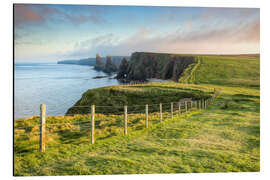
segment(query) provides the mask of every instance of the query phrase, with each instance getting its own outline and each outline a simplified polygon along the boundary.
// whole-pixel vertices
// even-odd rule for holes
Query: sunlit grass
[[[212,95],[214,89],[220,89],[221,93],[215,101],[206,110],[198,110],[187,113],[182,112],[179,117],[176,108],[172,119],[169,110],[169,105],[163,115],[163,122],[160,121],[158,112],[150,113],[149,120],[149,128],[145,128],[145,119],[144,106],[140,109],[134,109],[128,103],[128,135],[124,136],[123,111],[122,103],[118,114],[103,114],[97,107],[96,118],[95,144],[91,144],[90,137],[90,115],[58,116],[47,117],[46,122],[46,153],[39,153],[39,117],[17,120],[15,124],[14,172],[15,176],[52,175],[79,175],[102,174],[135,174],[168,173],[209,172],[255,172],[260,171],[260,101],[259,78],[259,60],[245,57],[222,57],[210,56],[203,57],[201,62],[194,71],[192,67],[186,75],[191,74],[186,81],[195,84],[177,83],[151,83],[140,85],[127,86],[123,85],[97,89],[84,94],[82,101],[89,106],[93,101],[100,102],[104,101],[101,97],[109,94],[114,95],[122,94],[128,96],[133,104],[157,104],[164,99],[156,98],[161,94],[168,97],[166,102],[178,100],[182,97],[191,97],[198,99]],[[91,99],[91,93],[95,95],[97,99]],[[179,96],[174,97],[177,92]],[[113,98],[108,98],[114,102]],[[136,110],[140,112],[131,112]]]

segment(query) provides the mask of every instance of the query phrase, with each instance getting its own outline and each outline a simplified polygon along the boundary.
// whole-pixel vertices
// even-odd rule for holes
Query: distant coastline
[[[57,64],[69,64],[82,65],[95,66],[96,64],[96,58],[82,58],[84,59],[64,60],[57,61]],[[126,58],[128,61],[130,58],[130,56],[110,56],[113,63],[114,63],[118,68],[123,58]],[[102,62],[105,64],[106,62],[106,57],[101,57]]]
[[[62,60],[57,62],[57,64],[69,64],[82,65],[95,66],[96,62],[95,58],[85,58],[87,59],[72,60]]]
[[[57,64],[64,64],[81,65],[94,66],[94,70],[99,71],[101,71],[107,74],[117,73],[118,70],[121,63],[123,59],[125,59],[129,60],[131,58],[128,56],[111,56],[101,57],[97,54],[96,58],[90,58],[75,60],[62,60],[57,62]]]

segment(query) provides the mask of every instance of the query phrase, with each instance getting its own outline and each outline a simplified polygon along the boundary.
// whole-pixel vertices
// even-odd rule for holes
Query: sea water
[[[93,66],[71,65],[52,63],[15,63],[14,68],[14,119],[23,118],[40,114],[40,104],[46,104],[46,113],[48,116],[55,115],[64,115],[69,107],[75,104],[81,97],[83,93],[89,89],[120,84],[120,82],[115,79],[108,78],[94,79],[92,77],[107,75],[104,73],[93,70]]]

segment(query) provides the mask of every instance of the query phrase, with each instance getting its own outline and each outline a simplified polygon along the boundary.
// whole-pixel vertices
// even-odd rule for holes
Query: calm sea
[[[104,73],[95,71],[92,66],[68,65],[52,63],[15,63],[15,78],[14,85],[15,97],[15,102],[14,106],[15,110],[15,119],[32,116],[33,115],[39,115],[40,111],[40,104],[46,104],[47,110],[47,115],[63,115],[67,110],[70,107],[80,99],[82,95],[86,90],[101,87],[120,84],[117,80],[108,78],[96,79],[92,77],[105,75]]]

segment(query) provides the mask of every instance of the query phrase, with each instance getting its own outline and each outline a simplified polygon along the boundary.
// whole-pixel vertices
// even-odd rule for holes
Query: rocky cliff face
[[[128,71],[127,72],[128,68],[128,60],[127,62],[126,58],[123,58],[119,67],[118,72],[116,78],[119,79],[123,79],[127,77]]]
[[[127,60],[127,59],[131,59],[130,58],[129,56],[107,56],[105,60],[105,57],[100,57],[97,53],[96,55],[96,59],[94,69],[98,71],[102,71],[109,74],[117,72],[121,62],[123,58]]]
[[[149,78],[153,78],[164,79],[164,80],[169,79],[177,81],[186,68],[191,64],[195,62],[194,57],[192,56],[185,56],[169,54],[153,53],[136,52],[132,54],[130,62],[126,65],[120,66],[118,71],[117,78],[118,79],[132,80],[136,80],[143,81]]]
[[[97,54],[96,55],[96,63],[94,67],[95,70],[102,71],[104,68],[104,64],[101,57]]]
[[[112,61],[110,56],[107,56],[106,59],[106,63],[103,71],[106,73],[112,73],[117,71],[117,67],[116,66]]]

